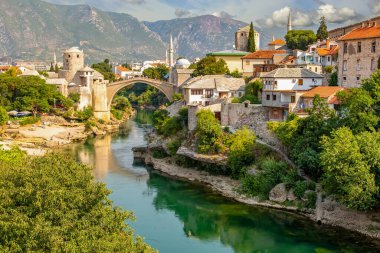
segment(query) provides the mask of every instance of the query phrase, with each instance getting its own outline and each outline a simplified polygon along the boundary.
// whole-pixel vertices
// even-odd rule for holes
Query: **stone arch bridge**
[[[147,78],[139,77],[111,83],[106,84],[102,84],[98,83],[94,84],[93,93],[93,104],[94,116],[99,119],[106,120],[106,121],[110,120],[110,113],[112,101],[116,94],[122,89],[128,86],[133,85],[137,83],[143,83],[151,86],[158,89],[160,91],[171,101],[176,87],[172,84],[164,81]]]

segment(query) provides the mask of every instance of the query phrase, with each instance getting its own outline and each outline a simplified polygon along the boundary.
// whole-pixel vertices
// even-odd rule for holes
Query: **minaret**
[[[169,68],[170,68],[174,66],[174,50],[173,43],[172,34],[170,34],[170,38],[169,53]]]
[[[54,51],[53,60],[53,65],[55,66],[57,63],[56,53]]]
[[[291,13],[291,9],[289,12],[288,21],[287,30],[288,32],[292,30],[292,24]]]

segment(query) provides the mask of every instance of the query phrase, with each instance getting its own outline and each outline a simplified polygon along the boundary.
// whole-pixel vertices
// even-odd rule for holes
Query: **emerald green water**
[[[135,120],[127,123],[124,131],[117,136],[92,139],[83,144],[76,144],[69,147],[68,151],[81,161],[94,166],[94,174],[97,179],[104,182],[113,192],[110,197],[117,206],[134,211],[138,221],[129,223],[150,245],[164,253],[180,253],[237,252],[241,253],[256,252],[300,253],[313,252],[323,253],[328,252],[380,252],[380,242],[370,240],[348,231],[332,228],[328,226],[318,226],[313,222],[296,215],[284,212],[261,208],[252,207],[240,204],[222,197],[199,185],[189,183],[166,177],[159,174],[142,164],[133,163],[132,147],[145,145],[146,124],[150,121],[149,113],[139,112]]]

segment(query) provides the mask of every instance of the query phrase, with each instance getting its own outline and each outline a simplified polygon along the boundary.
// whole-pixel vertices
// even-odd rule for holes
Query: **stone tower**
[[[72,82],[77,72],[84,67],[84,54],[82,50],[81,50],[77,47],[72,47],[64,52],[63,57],[63,71],[62,71],[65,76],[64,77],[68,82]]]
[[[292,29],[292,22],[291,15],[291,11],[289,11],[288,22],[287,28],[287,32],[291,31]]]
[[[235,49],[238,51],[247,51],[248,47],[248,40],[250,27],[248,24],[248,26],[241,28],[235,33]],[[260,50],[260,33],[255,30],[254,31],[254,35],[256,47],[256,51],[259,50]]]

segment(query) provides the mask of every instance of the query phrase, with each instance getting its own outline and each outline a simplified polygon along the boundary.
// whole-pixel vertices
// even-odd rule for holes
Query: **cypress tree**
[[[317,39],[321,41],[322,41],[328,38],[328,32],[326,23],[325,18],[323,15],[320,20],[320,25],[317,31]]]
[[[58,73],[59,72],[59,68],[57,64],[55,66],[55,72]]]
[[[251,21],[250,27],[248,39],[248,46],[247,51],[250,52],[254,52],[256,51],[256,47],[254,34],[255,32],[253,28],[253,24]]]
[[[51,62],[50,71],[50,72],[54,72],[53,62],[52,64]]]

